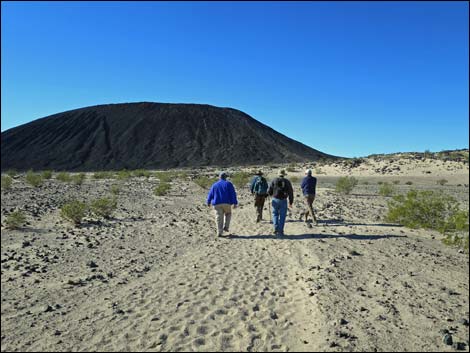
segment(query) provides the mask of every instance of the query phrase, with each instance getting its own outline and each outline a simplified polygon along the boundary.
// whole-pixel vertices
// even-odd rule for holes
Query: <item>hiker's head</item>
[[[312,174],[312,170],[311,169],[307,169],[305,172],[305,175],[311,176]]]
[[[225,172],[220,172],[219,177],[221,179],[225,180],[227,178],[228,174]]]
[[[278,172],[278,176],[280,177],[283,177],[287,175],[284,169],[282,169]]]
[[[255,175],[260,176],[264,175],[262,174],[264,173],[260,170],[256,172]]]

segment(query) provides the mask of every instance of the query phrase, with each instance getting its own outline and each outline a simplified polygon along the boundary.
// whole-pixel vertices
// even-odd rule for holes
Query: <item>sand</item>
[[[159,182],[154,178],[135,178],[124,181],[87,179],[81,187],[49,179],[41,188],[32,188],[21,178],[15,179],[11,190],[2,191],[2,224],[7,213],[18,207],[26,212],[28,224],[18,231],[2,228],[1,241],[1,351],[455,351],[442,341],[443,329],[451,332],[454,342],[463,342],[468,352],[469,286],[469,255],[441,243],[443,236],[434,231],[415,230],[383,222],[388,198],[379,196],[377,181],[399,181],[397,188],[404,192],[411,188],[445,190],[459,199],[463,208],[468,209],[468,165],[457,162],[450,164],[403,160],[396,174],[383,174],[381,162],[371,160],[367,169],[346,170],[341,166],[321,166],[315,207],[320,223],[316,226],[298,220],[303,204],[297,184],[295,204],[287,218],[285,239],[273,237],[267,204],[262,222],[257,223],[251,195],[246,188],[238,188],[240,207],[234,210],[230,235],[217,239],[212,210],[204,206],[207,191],[190,181],[173,182],[169,195],[156,197],[152,190]],[[60,218],[60,204],[74,196],[86,200],[108,195],[111,184],[120,184],[122,191],[118,198],[118,209],[111,220],[88,219],[81,227],[75,227]],[[334,183],[339,175],[355,175],[361,182],[351,195],[341,196],[334,192]],[[300,164],[288,177],[302,177]],[[437,185],[436,180],[444,177],[450,182],[444,186]],[[262,167],[271,178],[277,168]]]

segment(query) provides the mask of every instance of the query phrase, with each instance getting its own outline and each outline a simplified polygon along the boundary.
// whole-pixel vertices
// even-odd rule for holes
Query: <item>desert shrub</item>
[[[169,190],[170,190],[171,186],[169,183],[165,182],[161,182],[154,190],[154,194],[157,196],[161,196],[166,195]]]
[[[446,238],[445,238],[441,241],[446,245],[453,246],[465,249],[468,253],[469,249],[469,233],[465,234],[449,233],[451,234],[447,234]]]
[[[102,198],[94,200],[91,204],[90,208],[91,212],[97,216],[105,218],[109,218],[116,209],[117,207],[117,202],[116,198],[112,197],[114,198]]]
[[[74,200],[70,202],[65,204],[61,208],[61,216],[65,219],[72,222],[76,225],[80,225],[83,219],[87,213],[89,208],[86,203]]]
[[[362,184],[365,185],[369,185],[369,182],[367,181],[363,181]]]
[[[297,170],[294,165],[291,165],[287,167],[286,170],[288,172],[296,172]]]
[[[408,181],[404,184],[408,185],[412,185],[414,183],[412,181]]]
[[[399,180],[395,180],[394,179],[393,184],[397,185],[401,183],[400,182]]]
[[[151,174],[148,170],[141,169],[140,169],[132,171],[134,172],[131,174],[136,177],[150,177],[150,173]]]
[[[205,189],[209,189],[217,180],[218,179],[214,177],[210,178],[212,177],[199,176],[198,178],[194,179],[194,182],[202,188]]]
[[[80,174],[73,175],[71,178],[74,184],[77,185],[81,185],[86,178],[86,174],[82,173],[78,173]]]
[[[56,175],[56,179],[62,182],[71,182],[72,180],[72,178],[70,174],[66,172],[60,172]]]
[[[437,184],[442,186],[446,184],[447,182],[448,184],[448,180],[444,179],[439,179],[437,182]]]
[[[301,179],[299,176],[294,176],[290,177],[290,179],[291,183],[295,184],[300,183]]]
[[[155,177],[161,182],[166,182],[164,183],[170,182],[179,177],[179,174],[176,172],[172,172],[166,171],[168,172],[157,172],[155,173]]]
[[[6,173],[9,177],[13,178],[18,174],[15,170],[11,169],[9,171],[8,169]]]
[[[349,177],[345,176],[347,177],[340,177],[337,182],[335,188],[336,192],[343,194],[350,194],[354,187],[358,184],[358,180],[353,177]]]
[[[395,193],[396,190],[395,189],[393,185],[386,182],[382,184],[379,189],[379,194],[383,196],[390,196]]]
[[[246,186],[249,183],[251,178],[252,178],[252,174],[248,172],[237,172],[232,174],[229,178],[232,183],[238,188],[242,188]]]
[[[4,190],[9,190],[11,188],[12,182],[12,178],[10,176],[6,175],[5,176],[1,176],[1,189]]]
[[[468,230],[468,211],[465,218],[465,212],[459,210],[457,200],[450,196],[440,192],[430,191],[421,191],[411,190],[405,195],[395,195],[388,205],[389,208],[386,220],[390,222],[395,222],[411,228],[419,228],[434,229],[444,233],[451,230],[460,230],[465,228],[465,223]]]
[[[323,174],[323,172],[321,168],[316,168],[315,170],[315,174],[319,175],[322,174]]]
[[[46,170],[41,173],[43,174],[41,174],[43,179],[51,179],[52,177],[53,172],[50,170]]]
[[[27,183],[33,186],[34,187],[38,187],[43,183],[43,179],[41,175],[33,172],[32,170],[31,170],[26,173],[26,177],[25,178]]]
[[[25,214],[21,211],[17,210],[8,215],[5,220],[5,224],[8,229],[16,229],[21,227],[25,223],[26,219]]]
[[[121,180],[125,180],[130,178],[132,176],[131,172],[125,169],[120,171],[117,174],[117,179]]]
[[[93,175],[94,179],[112,179],[116,176],[115,175],[113,172],[109,171],[101,171],[99,172],[95,172]]]
[[[121,190],[121,188],[117,185],[112,185],[110,189],[110,192],[114,195],[112,196],[117,197],[119,194]]]
[[[377,182],[378,185],[381,185],[385,182],[382,181]]]

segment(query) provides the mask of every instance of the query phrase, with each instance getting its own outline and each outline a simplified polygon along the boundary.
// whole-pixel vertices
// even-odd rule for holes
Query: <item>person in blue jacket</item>
[[[301,220],[305,214],[305,223],[308,219],[308,214],[310,213],[316,226],[317,220],[314,213],[313,208],[313,201],[315,200],[316,192],[317,178],[312,176],[312,170],[308,169],[305,173],[306,176],[302,179],[301,187],[305,200],[307,207],[306,211],[301,214]]]
[[[212,185],[207,197],[207,206],[209,207],[213,206],[215,213],[215,217],[217,229],[217,236],[219,237],[223,235],[223,231],[229,232],[229,228],[231,219],[232,204],[235,209],[238,204],[236,192],[232,183],[226,180],[227,176],[228,176],[226,172],[221,172],[219,175],[219,180]]]

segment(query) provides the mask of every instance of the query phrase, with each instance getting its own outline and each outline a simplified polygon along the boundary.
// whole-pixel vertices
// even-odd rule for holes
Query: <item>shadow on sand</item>
[[[402,235],[367,235],[347,234],[343,235],[333,234],[310,234],[290,235],[286,235],[282,237],[277,237],[271,234],[261,235],[235,235],[231,234],[233,235],[224,236],[224,238],[233,239],[265,239],[288,240],[293,240],[324,239],[343,238],[351,240],[375,240],[393,238],[405,238],[408,236]]]

